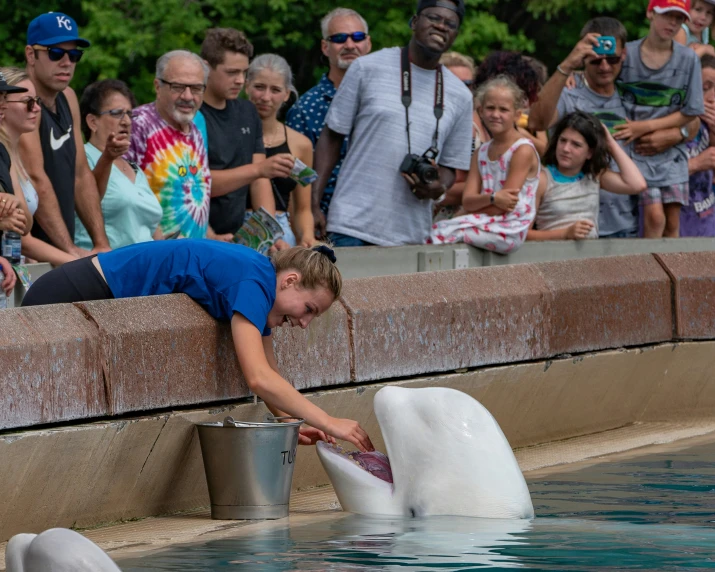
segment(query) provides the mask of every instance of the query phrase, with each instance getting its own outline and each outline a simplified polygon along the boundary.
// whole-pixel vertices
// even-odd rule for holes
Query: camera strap
[[[409,108],[412,102],[411,77],[411,65],[408,48],[404,46],[401,51],[401,68],[402,74],[401,79],[402,103],[405,108],[406,120],[406,126],[408,145],[408,151],[411,155]],[[434,115],[436,119],[436,128],[432,140],[432,148],[437,151],[439,128],[439,122],[444,110],[444,85],[443,80],[442,65],[440,64],[436,69],[436,77],[434,103]]]

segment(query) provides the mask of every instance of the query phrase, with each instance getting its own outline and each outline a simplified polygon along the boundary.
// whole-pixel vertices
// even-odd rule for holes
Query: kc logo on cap
[[[90,43],[88,40],[78,37],[78,28],[76,22],[68,15],[58,12],[48,12],[37,17],[29,24],[27,35],[27,45],[51,46],[67,42],[75,42],[78,47],[89,47]]]

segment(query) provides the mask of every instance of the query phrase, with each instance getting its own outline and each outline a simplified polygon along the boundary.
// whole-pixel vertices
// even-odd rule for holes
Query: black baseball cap
[[[4,75],[0,71],[0,93],[23,93],[28,91],[29,89],[17,86],[12,86],[8,84]]]
[[[441,7],[449,9],[457,13],[461,23],[463,20],[466,10],[464,0],[418,0],[417,8],[415,13],[418,14],[423,10],[432,7]]]

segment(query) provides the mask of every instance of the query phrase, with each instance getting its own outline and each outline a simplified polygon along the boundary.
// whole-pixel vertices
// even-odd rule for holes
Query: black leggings
[[[113,299],[114,297],[108,285],[92,262],[95,256],[91,256],[67,263],[40,277],[30,288],[23,300],[22,306],[30,306],[60,303],[67,303],[96,300]]]

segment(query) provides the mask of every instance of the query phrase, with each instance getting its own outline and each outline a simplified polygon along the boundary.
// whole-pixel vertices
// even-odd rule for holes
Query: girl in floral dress
[[[532,142],[517,131],[516,125],[525,101],[524,92],[507,76],[499,76],[481,86],[476,95],[481,107],[482,120],[493,136],[492,140],[484,144],[473,157],[462,201],[463,215],[434,224],[431,233],[430,242],[436,244],[461,242],[504,254],[512,252],[519,248],[524,241],[535,214],[535,200],[540,174],[540,159]]]

